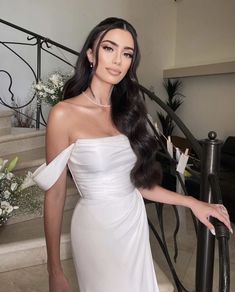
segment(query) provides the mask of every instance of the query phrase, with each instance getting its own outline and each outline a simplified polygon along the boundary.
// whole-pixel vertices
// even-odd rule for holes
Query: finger
[[[213,236],[214,235],[215,237],[215,229],[212,223],[207,219],[200,221],[209,229]]]
[[[229,218],[229,216],[223,213],[221,213],[216,210],[215,210],[209,215],[216,218],[220,221],[225,224],[225,226],[229,229],[232,234],[233,232]]]

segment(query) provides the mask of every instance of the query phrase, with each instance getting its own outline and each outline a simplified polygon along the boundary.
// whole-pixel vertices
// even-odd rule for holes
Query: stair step
[[[0,272],[4,272],[25,267],[41,264],[45,263],[47,258],[46,253],[46,246],[44,236],[43,222],[43,218],[36,218],[31,220],[10,225],[6,225],[0,228]],[[69,210],[64,212],[63,222],[62,226],[61,247],[61,260],[71,258],[70,237],[70,223],[73,211]]]
[[[13,113],[11,110],[0,110],[0,135],[5,135],[10,134],[11,130],[11,120]]]
[[[14,170],[15,173],[20,174],[24,174],[28,171],[30,171],[32,172],[38,167],[45,162],[45,147],[40,147],[42,148],[37,148],[29,150],[18,152],[10,154],[4,156],[4,159],[6,159],[10,160],[16,157],[16,155],[19,159],[17,164]]]
[[[0,229],[0,273],[4,273],[8,274],[12,271],[23,268],[45,264],[47,260],[46,245],[44,237],[43,222],[43,218],[38,218],[29,221],[11,225],[10,226],[6,226]],[[70,226],[72,214],[73,211],[66,211],[63,218],[61,242],[61,260],[72,259],[70,232]],[[157,275],[159,288],[161,292],[173,292],[174,290],[173,286],[164,273],[154,261],[154,265]]]
[[[10,225],[30,220],[43,217],[43,212],[44,198],[45,192],[43,191],[38,188],[34,190],[35,192],[36,193],[32,195],[38,196],[37,197],[40,203],[40,207],[33,213],[26,213],[23,209],[22,214],[19,208],[15,214],[7,221],[6,225]],[[64,209],[64,211],[73,210],[75,207],[79,199],[79,193],[74,183],[70,177],[68,175],[67,182],[66,199]]]
[[[36,130],[32,128],[13,128],[12,127],[10,135],[6,135],[0,136],[0,151],[2,158],[3,156],[12,154],[22,152],[29,150],[40,148],[44,147],[45,143],[45,130]]]

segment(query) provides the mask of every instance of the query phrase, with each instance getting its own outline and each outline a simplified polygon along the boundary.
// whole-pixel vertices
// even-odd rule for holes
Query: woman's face
[[[125,30],[121,29],[112,29],[106,33],[100,44],[98,52],[98,65],[94,74],[92,78],[97,78],[103,81],[112,85],[119,83],[124,77],[128,71],[132,62],[134,51],[134,41],[131,33]],[[95,65],[95,57],[94,52],[90,48],[87,52],[88,60]]]

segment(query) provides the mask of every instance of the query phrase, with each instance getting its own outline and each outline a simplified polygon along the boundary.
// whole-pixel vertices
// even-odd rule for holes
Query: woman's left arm
[[[160,186],[156,186],[151,189],[139,188],[139,190],[144,198],[153,201],[174,205],[178,205],[182,206],[189,207],[197,218],[204,224],[208,227],[212,234],[215,234],[215,230],[213,224],[209,220],[209,216],[215,217],[226,225],[232,234],[233,232],[228,213],[226,209],[223,205],[219,204],[210,204],[196,199],[190,196],[187,196],[176,193],[163,188]]]

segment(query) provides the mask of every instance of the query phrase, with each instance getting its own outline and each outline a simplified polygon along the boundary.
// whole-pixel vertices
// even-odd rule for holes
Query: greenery
[[[18,217],[27,215],[32,214],[36,214],[41,216],[43,212],[43,198],[44,198],[41,194],[42,192],[39,187],[35,185],[21,191],[18,197],[18,207],[19,207],[16,211],[12,216],[14,217]]]
[[[63,74],[59,72],[56,72],[52,74],[44,81],[40,81],[36,84],[33,85],[33,87],[36,91],[36,92],[42,101],[52,106],[56,104],[60,101],[63,100],[63,87],[66,81],[68,80],[69,76],[68,74]]]
[[[23,108],[20,108],[21,105],[15,102],[13,104],[14,107],[18,107],[19,108],[14,110],[14,115],[13,126],[16,127],[30,128],[34,128],[34,114],[35,112],[31,105],[30,107],[29,105]]]
[[[25,176],[19,176],[15,175],[12,171],[13,171],[18,161],[18,157],[16,157],[10,161],[0,158],[0,226],[7,222],[8,219],[20,208],[24,205],[22,198],[24,198],[27,193],[27,188],[31,187],[34,183],[29,184],[28,182],[29,178],[29,174]],[[35,205],[31,204],[34,209]]]
[[[179,80],[177,80],[165,79],[163,84],[168,96],[166,103],[174,112],[178,109],[183,102],[183,98],[185,97],[181,92],[182,86],[182,82]],[[175,125],[173,121],[169,115],[168,114],[164,114],[161,112],[157,112],[158,117],[162,127],[163,135],[166,137],[171,136],[173,132]]]

